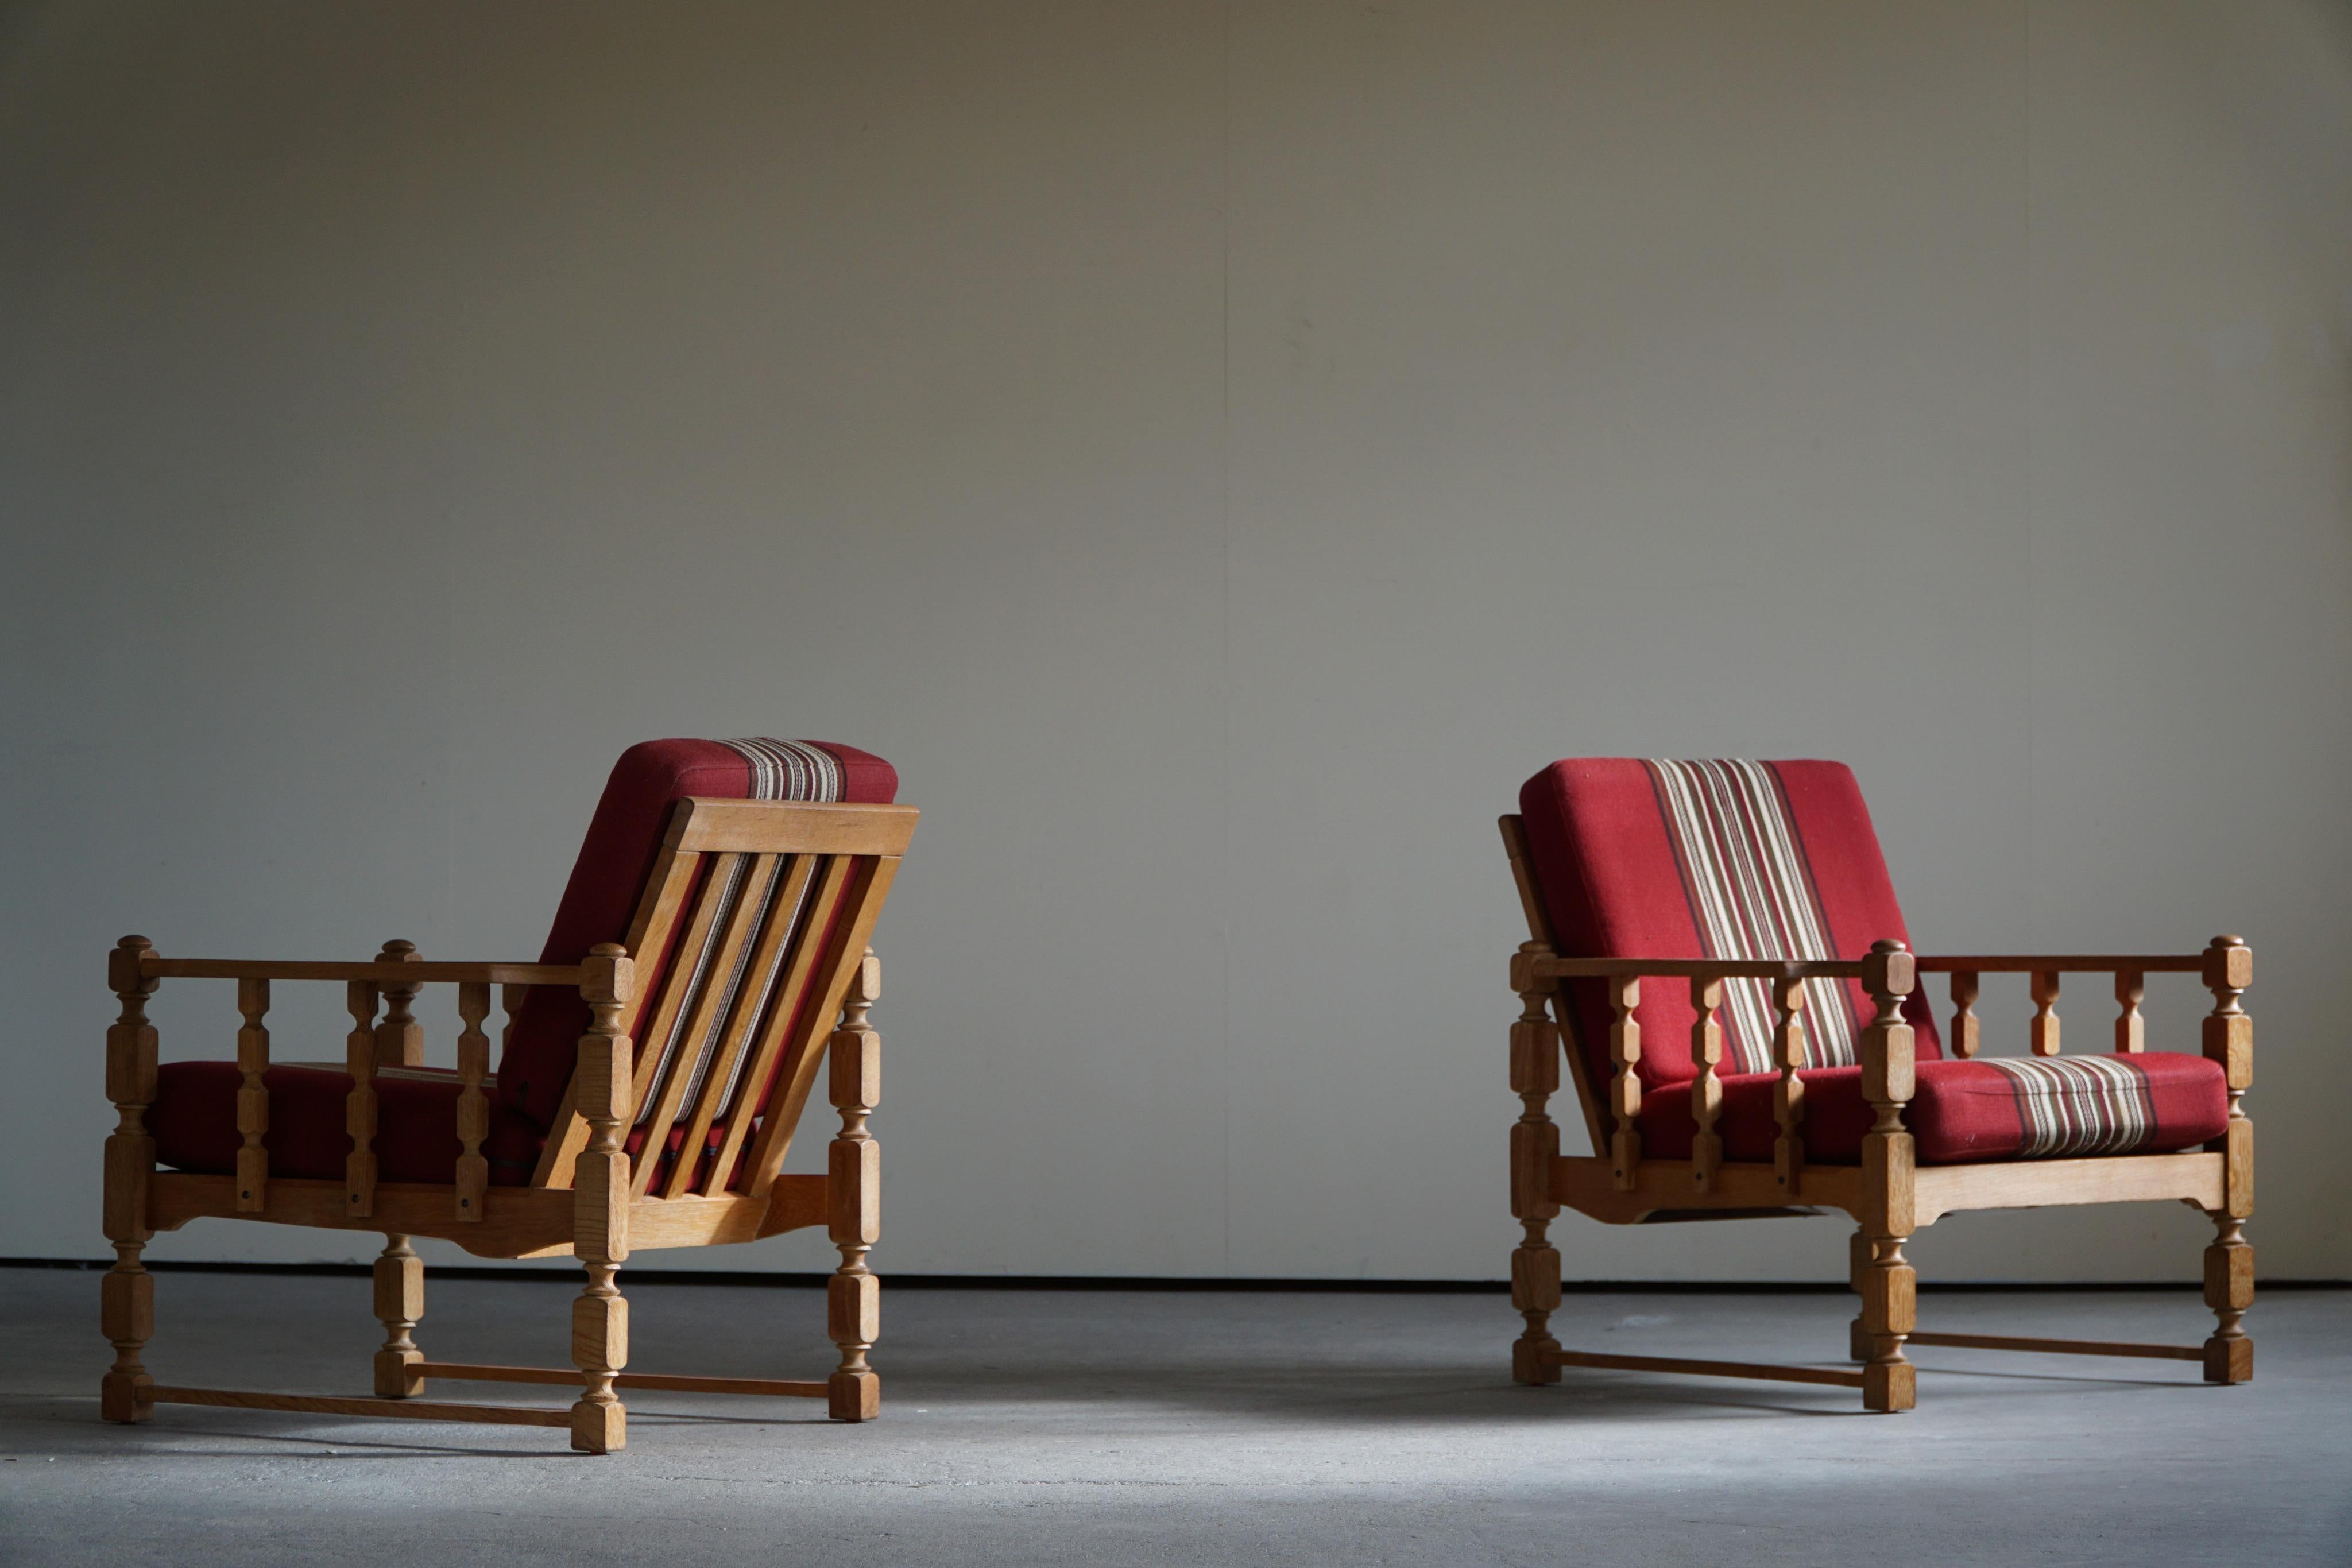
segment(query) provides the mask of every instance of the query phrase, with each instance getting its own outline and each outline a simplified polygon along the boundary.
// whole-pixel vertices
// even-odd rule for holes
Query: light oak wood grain
[[[1904,1349],[1909,1343],[2200,1360],[2208,1380],[2236,1383],[2252,1375],[2252,1345],[2241,1322],[2252,1296],[2252,1252],[2242,1233],[2252,1193],[2252,1131],[2240,1101],[2252,1078],[2252,1025],[2238,998],[2252,978],[2252,954],[2236,936],[2217,937],[2201,955],[1914,956],[1898,943],[1880,942],[1859,962],[1559,956],[1521,821],[1506,816],[1502,830],[1530,938],[1512,957],[1511,983],[1522,1004],[1512,1030],[1511,1086],[1526,1108],[1512,1132],[1512,1211],[1526,1231],[1513,1260],[1513,1296],[1528,1324],[1513,1347],[1513,1377],[1523,1383],[1549,1382],[1567,1365],[1822,1382],[1862,1389],[1865,1408],[1892,1413],[1916,1402],[1916,1373]],[[2216,998],[2203,1026],[2203,1052],[2222,1065],[2231,1100],[2225,1132],[2203,1151],[2071,1159],[2011,1160],[1922,1167],[1904,1115],[1916,1089],[1916,1041],[1902,1008],[1925,971],[1951,975],[1953,1054],[1976,1057],[1982,1037],[1975,1009],[1982,973],[2022,973],[2037,1006],[2026,1043],[2045,1057],[2061,1046],[2056,1005],[2063,973],[2107,972],[2116,977],[2116,1050],[2127,1055],[2145,1050],[2145,977],[2150,973],[2199,973]],[[1607,1224],[1761,1218],[1841,1210],[1855,1218],[1848,1278],[1861,1301],[1847,1347],[1861,1370],[1836,1374],[1723,1362],[1614,1356],[1559,1350],[1539,1309],[1558,1302],[1558,1262],[1542,1228],[1562,1206]],[[1918,1228],[1948,1213],[1972,1209],[2179,1200],[2211,1214],[2217,1239],[2205,1253],[2205,1298],[2220,1326],[2198,1347],[1919,1333],[1916,1274],[1904,1249]],[[1860,1043],[1862,1092],[1873,1116],[1857,1166],[1812,1164],[1804,1151],[1802,980],[1859,977],[1873,1004]],[[1773,997],[1776,1139],[1772,1164],[1724,1161],[1718,1139],[1720,1040],[1714,1033],[1722,982],[1738,977],[1766,979]],[[1692,987],[1695,1149],[1685,1162],[1646,1158],[1640,1135],[1642,1040],[1635,1012],[1643,980],[1679,979]],[[1573,1074],[1595,1155],[1544,1157],[1538,1078],[1528,1065],[1545,1043],[1532,1027],[1554,1009],[1570,1064],[1580,1062],[1568,983],[1599,986],[1608,1010],[1612,1077],[1604,1087]],[[1530,1170],[1541,1166],[1549,1205],[1532,1197]]]
[[[118,1117],[105,1148],[102,1222],[117,1258],[101,1286],[100,1325],[116,1354],[101,1385],[100,1412],[110,1421],[146,1421],[157,1401],[299,1412],[519,1424],[568,1429],[573,1448],[605,1454],[626,1445],[625,1388],[826,1398],[835,1416],[867,1420],[878,1412],[878,1283],[866,1260],[879,1233],[878,1148],[866,1124],[878,1094],[878,1040],[868,1020],[879,975],[869,940],[917,815],[911,808],[808,807],[788,802],[680,801],[629,925],[630,943],[601,946],[578,966],[429,962],[398,941],[366,963],[163,958],[143,937],[126,937],[109,956],[121,1015],[108,1031],[106,1083]],[[153,1332],[152,1281],[141,1258],[152,1234],[213,1218],[383,1233],[374,1280],[375,1312],[384,1330],[373,1399],[155,1385],[141,1357]],[[628,1373],[628,1312],[616,1273],[634,1250],[740,1243],[823,1224],[844,1260],[828,1292],[827,1326],[838,1364],[824,1381]],[[484,1258],[577,1257],[587,1275],[572,1316],[572,1371],[426,1362],[415,1336],[423,1311],[423,1267],[410,1241],[434,1236]],[[145,1003],[164,977],[237,982],[238,1157],[233,1173],[157,1172],[146,1116],[156,1092],[157,1039]],[[267,1168],[268,1011],[272,981],[343,983],[351,1024],[342,1067],[352,1080],[341,1117],[352,1148],[341,1180],[273,1176]],[[576,987],[591,1013],[571,1081],[530,1186],[491,1186],[486,1155],[494,1081],[487,1059],[490,987],[499,987],[508,1041],[532,986]],[[425,985],[457,986],[456,1166],[449,1184],[383,1182],[376,1166],[379,1068],[420,1064],[425,1041],[413,1004]],[[711,908],[714,962],[778,977],[775,991],[724,1007],[637,987],[632,952],[664,952],[698,916],[707,861],[742,856],[752,868],[753,894],[731,912]],[[436,1403],[417,1397],[429,1377],[577,1384],[581,1396],[568,1408],[543,1409]],[[779,1171],[819,1065],[829,1059],[842,1125],[823,1176]],[[642,1110],[649,1130],[683,1129],[692,1149],[715,1134],[726,1142],[717,1161],[681,1159],[665,1180],[627,1155],[621,1137]],[[719,1042],[698,1091],[688,1086],[689,1054],[665,1084],[631,1030],[638,1024]]]

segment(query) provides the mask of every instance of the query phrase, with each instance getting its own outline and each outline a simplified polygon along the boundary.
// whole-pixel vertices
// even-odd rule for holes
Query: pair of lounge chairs
[[[105,1149],[103,1330],[116,1354],[100,1387],[104,1418],[135,1424],[169,1403],[562,1427],[588,1453],[625,1446],[624,1388],[819,1397],[845,1422],[878,1414],[878,1286],[865,1260],[878,1233],[878,1149],[866,1124],[879,1094],[873,927],[916,822],[887,761],[843,745],[760,739],[648,742],[624,754],[604,790],[539,963],[433,962],[402,941],[359,963],[172,959],[131,936],[110,956],[121,1017],[108,1032],[107,1090],[120,1118]],[[1906,1343],[2191,1359],[2217,1384],[2248,1379],[2252,1137],[2240,1099],[2251,1078],[2250,950],[2228,936],[2193,956],[1916,957],[1851,772],[1829,762],[1579,760],[1538,773],[1501,827],[1531,934],[1510,964],[1522,1010],[1511,1035],[1511,1207],[1525,1234],[1512,1259],[1516,1378],[1542,1385],[1573,1365],[1775,1378],[1859,1387],[1870,1410],[1908,1409],[1916,1395]],[[1842,1210],[1854,1218],[1853,1370],[1597,1354],[1562,1348],[1549,1332],[1561,1276],[1547,1228],[1563,1206],[1610,1224]],[[1958,1209],[2179,1198],[2212,1216],[2204,1291],[2220,1327],[2201,1346],[2148,1345],[1918,1333],[1906,1242],[1918,1228]],[[152,1280],[141,1257],[152,1233],[214,1218],[379,1232],[373,1397],[314,1396],[158,1385],[141,1360],[152,1331]],[[634,1250],[741,1242],[822,1224],[842,1257],[826,1298],[836,1369],[808,1382],[631,1373],[618,1270]],[[572,1369],[434,1362],[415,1343],[424,1296],[415,1236],[438,1237],[482,1258],[574,1256],[587,1276],[572,1314]],[[164,978],[236,981],[236,1059],[162,1063],[145,1003]],[[277,980],[342,982],[352,1023],[342,1061],[272,1062],[268,1015]],[[2197,1055],[2148,1052],[2139,1005],[2149,972],[2194,971],[2217,998]],[[2118,1004],[2112,1054],[2060,1055],[2059,975],[2112,973]],[[1978,985],[1996,971],[2032,977],[2032,1057],[1979,1058]],[[823,1176],[782,1171],[821,1064],[840,1121]],[[571,1385],[581,1394],[567,1408],[424,1400],[430,1381]],[[439,982],[457,987],[457,1068],[426,1067],[415,998]],[[1547,1107],[1566,1062],[1594,1153],[1565,1157]],[[1922,972],[1951,975],[1950,1057],[1916,982]],[[493,987],[503,1013],[501,1060],[488,1068]]]

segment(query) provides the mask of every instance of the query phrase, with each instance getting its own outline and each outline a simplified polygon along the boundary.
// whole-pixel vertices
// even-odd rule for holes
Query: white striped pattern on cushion
[[[1652,760],[1647,762],[1706,956],[1727,959],[1834,959],[1809,864],[1777,777],[1761,763],[1739,759]],[[1742,1073],[1774,1071],[1770,1055],[1773,1019],[1769,988],[1764,980],[1734,978],[1725,982],[1724,1020],[1729,1070]],[[1852,1003],[1842,980],[1807,980],[1803,1014],[1809,1066],[1849,1066],[1857,1061]]]
[[[2012,1079],[2024,1134],[2020,1158],[2128,1154],[2149,1142],[2157,1128],[2144,1074],[2119,1058],[2088,1056],[2076,1058],[1984,1058],[1979,1060]]]
[[[836,802],[841,799],[842,777],[839,760],[823,748],[804,742],[764,737],[742,737],[720,742],[744,756],[753,767],[751,800]]]
[[[659,1064],[637,1113],[639,1125],[650,1120],[663,1097],[662,1088],[682,1052],[683,1040],[702,993],[714,981],[720,986],[704,1038],[693,1046],[689,1075],[678,1103],[694,1104],[745,981],[755,942],[743,942],[726,975],[714,974],[714,959],[752,874],[753,858],[747,855],[735,858],[701,946],[691,955],[682,954],[667,983],[688,987],[660,1051]],[[751,800],[838,802],[844,781],[839,762],[830,752],[804,742],[767,737],[746,737],[720,741],[751,763]],[[774,958],[751,998],[755,1022],[769,1004],[793,944],[791,936],[805,915],[814,878],[804,881],[798,907],[789,912],[786,940],[775,945]],[[787,874],[791,857],[778,855],[760,888],[752,932],[764,928]],[[740,1052],[720,1105],[730,1105],[751,1052]]]

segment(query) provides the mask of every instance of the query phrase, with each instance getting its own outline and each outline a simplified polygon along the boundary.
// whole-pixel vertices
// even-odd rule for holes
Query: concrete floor
[[[986,1563],[2344,1563],[2352,1561],[2352,1292],[2275,1292],[2256,1306],[2259,1381],[2236,1390],[2202,1386],[2190,1364],[1921,1350],[1920,1409],[1873,1418],[1843,1389],[1598,1372],[1539,1391],[1508,1383],[1507,1344],[1517,1324],[1498,1295],[886,1291],[885,1417],[861,1428],[826,1424],[814,1403],[648,1394],[633,1402],[629,1450],[600,1460],[569,1455],[559,1432],[170,1407],[140,1430],[97,1421],[96,1274],[0,1269],[0,1562],[148,1563],[861,1562]],[[162,1274],[151,1366],[164,1381],[362,1393],[376,1331],[363,1278]],[[1572,1296],[1555,1325],[1567,1343],[1643,1354],[1828,1361],[1843,1350],[1849,1297],[1657,1294]],[[806,1377],[829,1364],[816,1290],[641,1283],[631,1292],[637,1368]],[[1946,1330],[2186,1341],[2207,1332],[2193,1293],[1928,1294],[1923,1317]],[[446,1279],[430,1283],[421,1344],[446,1358],[556,1364],[564,1359],[568,1285]],[[438,1385],[436,1397],[528,1400],[558,1391]]]

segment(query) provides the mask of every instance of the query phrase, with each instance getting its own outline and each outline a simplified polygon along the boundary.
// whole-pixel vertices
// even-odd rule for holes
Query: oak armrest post
[[[2208,1382],[2232,1384],[2251,1380],[2253,1347],[2241,1322],[2253,1298],[2254,1252],[2244,1239],[2243,1227],[2252,1209],[2253,1182],[2252,1125],[2242,1104],[2252,1080],[2252,1021],[2241,1006],[2241,995],[2252,980],[2252,952],[2240,937],[2218,935],[2206,950],[2202,978],[2216,1002],[2202,1026],[2202,1053],[2223,1068],[2228,1101],[2228,1118],[2222,1136],[2206,1146],[2224,1155],[2224,1201],[2212,1215],[2217,1235],[2204,1256],[2204,1297],[2217,1319],[2217,1331],[2204,1345],[2204,1376]]]
[[[1690,998],[1696,1015],[1691,1033],[1690,1059],[1696,1071],[1690,1086],[1690,1107],[1695,1125],[1691,1162],[1693,1184],[1697,1191],[1711,1191],[1722,1158],[1722,1140],[1715,1129],[1722,1108],[1723,1091],[1717,1069],[1722,1058],[1722,1031],[1718,1015],[1725,992],[1722,979],[1694,976],[1689,982]]]
[[[1548,1009],[1554,985],[1533,975],[1533,960],[1551,956],[1549,946],[1533,939],[1522,946],[1511,967],[1512,982],[1523,1006],[1510,1034],[1509,1082],[1523,1105],[1509,1137],[1511,1211],[1524,1232],[1511,1257],[1511,1301],[1526,1324],[1513,1349],[1513,1376],[1517,1383],[1534,1385],[1558,1382],[1559,1368],[1543,1358],[1560,1347],[1547,1327],[1561,1299],[1559,1254],[1548,1239],[1549,1226],[1559,1211],[1552,1186],[1553,1166],[1559,1152],[1559,1132],[1548,1113],[1548,1098],[1559,1089],[1562,1050],[1559,1030]]]
[[[1980,994],[1980,980],[1978,973],[1970,970],[1954,970],[1950,977],[1950,991],[1953,1011],[1950,1042],[1955,1058],[1966,1060],[1977,1056],[1980,1048],[1980,1021],[1974,1010],[1974,1005]]]
[[[589,1280],[573,1306],[572,1354],[583,1380],[583,1393],[572,1410],[572,1448],[593,1453],[613,1452],[625,1446],[625,1411],[613,1391],[614,1377],[627,1363],[627,1305],[613,1283],[618,1266],[628,1257],[629,1160],[622,1146],[621,1130],[634,1111],[631,1040],[621,1030],[622,1010],[634,994],[634,966],[620,945],[601,944],[583,965],[581,991],[591,1010],[592,1027],[580,1040],[573,1082],[578,1109],[588,1124],[588,1140],[574,1164],[574,1252],[584,1267]],[[647,1160],[659,1157],[658,1147],[645,1150]]]
[[[2121,969],[2116,972],[2115,992],[2119,1009],[2115,1030],[2115,1051],[2120,1054],[2137,1054],[2146,1051],[2146,1027],[2141,1004],[2145,997],[2145,974],[2137,969]]]
[[[879,1332],[879,1283],[867,1266],[870,1249],[879,1238],[879,1149],[866,1124],[878,1101],[879,1038],[868,1022],[868,1008],[878,997],[878,960],[868,947],[852,972],[842,1015],[827,1046],[829,1099],[841,1119],[841,1128],[828,1148],[828,1238],[839,1252],[841,1263],[827,1285],[828,1332],[841,1357],[827,1384],[829,1415],[835,1419],[855,1422],[873,1419],[879,1414],[879,1378],[867,1361]]]
[[[1612,1016],[1610,1030],[1610,1056],[1614,1067],[1610,1097],[1616,1125],[1612,1143],[1612,1180],[1620,1190],[1633,1191],[1642,1154],[1638,1121],[1643,1093],[1637,1070],[1642,1057],[1641,1029],[1635,1015],[1640,995],[1640,978],[1628,974],[1608,979],[1605,984]]]
[[[238,1209],[247,1212],[266,1212],[268,1156],[264,1142],[268,1125],[268,1099],[264,1079],[269,1066],[269,1035],[264,1021],[270,1003],[270,986],[267,978],[247,978],[237,981],[238,1007],[244,1021],[237,1034],[237,1063],[242,1079],[236,1103],[236,1124],[242,1143],[236,1158]]]
[[[381,1067],[420,1066],[424,1064],[424,1029],[411,1013],[411,1005],[421,990],[421,982],[404,980],[379,985],[379,991],[385,1004],[384,1015],[375,1030],[375,1063]],[[376,958],[377,963],[408,965],[422,961],[414,943],[396,939],[387,942]]]
[[[1904,1354],[1903,1342],[1916,1327],[1916,1275],[1902,1249],[1916,1228],[1915,1152],[1912,1135],[1902,1125],[1902,1109],[1914,1093],[1916,1076],[1914,1030],[1903,1019],[1902,1004],[1916,982],[1912,956],[1898,942],[1876,942],[1864,964],[1864,985],[1874,1000],[1874,1015],[1861,1041],[1863,1093],[1874,1109],[1874,1125],[1864,1140],[1863,1166],[1865,1185],[1863,1226],[1871,1253],[1862,1279],[1863,1325],[1873,1349],[1864,1369],[1865,1407],[1884,1413],[1907,1409],[1916,1405],[1916,1370]]]
[[[157,1092],[158,1037],[145,1012],[146,998],[157,990],[158,981],[142,974],[142,960],[153,957],[153,948],[142,936],[122,937],[110,955],[109,983],[121,1003],[119,1017],[107,1031],[106,1092],[118,1111],[118,1125],[106,1140],[103,1165],[102,1231],[114,1247],[116,1260],[101,1286],[101,1330],[116,1352],[110,1369],[102,1378],[100,1409],[103,1419],[122,1423],[142,1422],[152,1417],[153,1383],[141,1358],[143,1346],[153,1332],[152,1278],[142,1262],[142,1249],[152,1233],[148,1225],[148,1202],[155,1159],[154,1140],[143,1119]]]
[[[464,982],[458,987],[458,1011],[463,1027],[457,1043],[457,1070],[461,1087],[456,1109],[456,1128],[461,1150],[455,1170],[456,1218],[462,1221],[481,1221],[487,1199],[488,1163],[480,1149],[488,1132],[487,1082],[488,1078],[488,1038],[482,1027],[490,1010],[490,988],[487,982]]]
[[[1808,1041],[1801,1014],[1806,994],[1803,981],[1783,979],[1773,986],[1776,1022],[1773,1043],[1773,1059],[1780,1074],[1775,1089],[1775,1113],[1780,1132],[1775,1146],[1776,1183],[1785,1192],[1793,1197],[1800,1185],[1804,1156],[1801,1133],[1805,1086],[1798,1072],[1807,1065]]]
[[[2061,971],[2054,969],[2033,971],[2030,983],[2030,995],[2037,1009],[2029,1025],[2030,1044],[2033,1055],[2045,1058],[2058,1056],[2061,1051],[2061,1021],[2054,1009],[2061,992]]]
[[[346,1161],[345,1211],[349,1218],[372,1216],[377,1163],[372,1144],[377,1128],[378,1107],[374,1086],[377,1045],[373,1022],[377,1006],[377,988],[371,981],[348,981],[346,1006],[354,1026],[346,1039],[346,1069],[352,1082],[346,1100],[346,1133],[352,1145]]]

